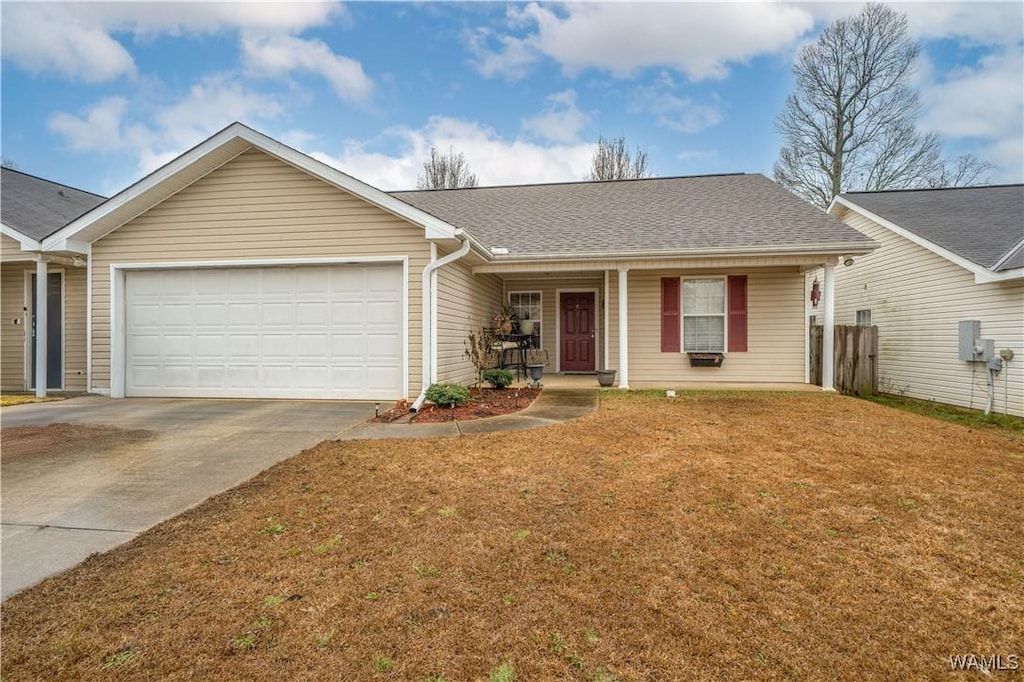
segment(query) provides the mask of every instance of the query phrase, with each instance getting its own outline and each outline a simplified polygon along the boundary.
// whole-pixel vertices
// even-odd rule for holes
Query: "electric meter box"
[[[973,362],[981,360],[975,352],[975,346],[980,338],[980,320],[963,320],[959,322],[959,361]]]

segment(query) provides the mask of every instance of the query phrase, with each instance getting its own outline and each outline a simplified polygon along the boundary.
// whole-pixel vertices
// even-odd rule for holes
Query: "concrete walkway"
[[[342,440],[371,439],[400,439],[441,437],[504,431],[518,431],[536,428],[574,419],[593,413],[599,405],[599,391],[595,389],[587,390],[546,388],[530,406],[518,413],[475,420],[417,424],[395,424],[367,423],[356,426],[342,433],[338,438]]]

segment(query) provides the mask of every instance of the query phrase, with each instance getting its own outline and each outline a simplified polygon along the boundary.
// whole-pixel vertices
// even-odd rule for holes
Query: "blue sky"
[[[578,180],[585,174],[598,135],[619,136],[648,150],[654,172],[661,176],[729,172],[770,172],[780,144],[773,125],[791,86],[790,66],[797,50],[836,17],[857,12],[857,3],[438,3],[6,2],[2,2],[2,155],[23,171],[103,194],[115,193],[236,119],[383,189],[412,188],[431,145],[463,152],[483,185]],[[1024,8],[1021,2],[895,3],[924,49],[914,80],[923,103],[922,127],[942,134],[949,155],[971,152],[993,164],[992,182],[1021,182],[1024,177]]]

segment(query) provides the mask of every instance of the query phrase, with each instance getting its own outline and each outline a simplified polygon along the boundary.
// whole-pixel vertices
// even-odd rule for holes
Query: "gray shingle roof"
[[[874,244],[866,236],[828,216],[759,173],[618,181],[393,192],[395,196],[464,230],[487,247],[507,247],[511,256],[565,255],[570,256],[749,248],[782,249]]]
[[[1024,235],[1024,184],[1011,185],[872,192],[854,192],[843,194],[843,198],[890,222],[987,269],[1001,271],[1024,266],[1024,252],[1019,248]]]
[[[64,225],[105,201],[104,197],[3,167],[0,171],[0,219],[6,225],[36,240],[40,240],[56,231]]]

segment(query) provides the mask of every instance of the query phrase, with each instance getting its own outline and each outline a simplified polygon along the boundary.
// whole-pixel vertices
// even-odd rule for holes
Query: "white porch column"
[[[834,342],[835,272],[835,262],[829,262],[824,265],[824,310],[823,333],[822,370],[822,391],[834,391],[834,359],[835,355]]]
[[[47,393],[47,342],[48,302],[47,298],[48,288],[48,266],[46,261],[41,258],[36,263],[36,297],[34,314],[35,318],[35,354],[36,360],[35,383],[35,396],[40,397],[45,397]]]
[[[628,370],[628,267],[619,266],[618,271],[618,298],[619,366],[619,389],[629,389]]]

